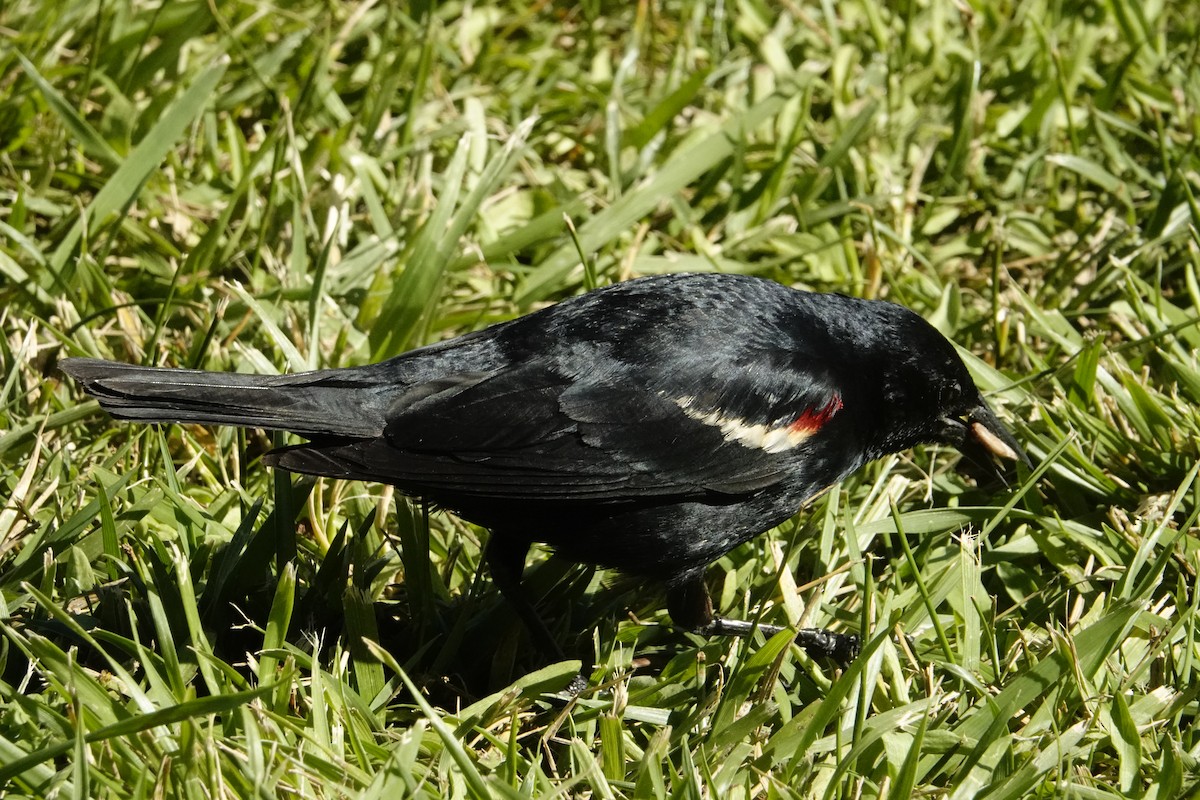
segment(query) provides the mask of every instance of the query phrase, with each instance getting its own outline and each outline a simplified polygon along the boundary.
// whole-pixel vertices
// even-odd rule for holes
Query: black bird
[[[703,579],[706,566],[729,550],[790,518],[808,500],[871,460],[924,443],[950,443],[978,461],[994,456],[1028,462],[1018,443],[985,402],[951,343],[916,313],[892,303],[792,290],[773,282],[744,276],[701,274],[643,278],[593,291],[523,317],[368,366],[269,376],[144,367],[72,357],[59,364],[115,417],[146,422],[214,423],[294,432],[311,441],[271,452],[264,461],[292,472],[387,483],[491,530],[486,557],[493,579],[548,654],[562,654],[519,586],[527,550],[534,541],[548,544],[562,557],[661,581],[667,590],[669,612],[676,623],[703,633],[747,633],[749,623],[715,617]],[[858,640],[821,631],[805,631],[800,641],[846,659]]]

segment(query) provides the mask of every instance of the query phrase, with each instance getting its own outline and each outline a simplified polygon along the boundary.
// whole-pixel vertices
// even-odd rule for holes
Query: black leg
[[[489,569],[496,587],[515,610],[529,631],[538,647],[547,655],[561,661],[567,659],[562,649],[554,639],[530,600],[521,583],[526,557],[529,547],[527,542],[494,534],[490,536],[485,554]]]
[[[698,634],[707,636],[722,635],[750,636],[756,628],[768,638],[784,629],[780,626],[768,625],[755,625],[748,621],[722,618],[714,615],[711,598],[701,575],[696,575],[668,588],[668,611],[676,623]],[[860,646],[860,641],[857,635],[840,634],[822,629],[806,628],[797,630],[795,641],[813,658],[826,658],[843,665],[847,664],[857,656]]]
[[[518,538],[502,536],[492,532],[485,551],[485,557],[495,586],[515,610],[534,640],[535,644],[544,655],[557,661],[568,660],[562,649],[552,635],[529,598],[521,583],[529,543]],[[576,695],[587,687],[587,679],[581,672],[566,689],[569,694]]]

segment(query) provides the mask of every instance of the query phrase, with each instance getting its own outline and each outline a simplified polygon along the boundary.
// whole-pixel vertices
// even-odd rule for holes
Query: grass
[[[0,797],[362,797],[1183,797],[1197,790],[1200,459],[1200,208],[1197,204],[1200,34],[1189,3],[1077,2],[769,3],[512,4],[168,4],[14,0],[0,8],[0,481]],[[811,662],[788,638],[705,641],[672,629],[654,590],[540,557],[529,571],[563,646],[595,661],[590,690],[569,703],[555,698],[575,667],[542,663],[480,568],[483,532],[374,486],[302,481],[254,464],[272,441],[259,432],[116,424],[54,370],[62,355],[267,372],[362,363],[481,327],[583,290],[636,275],[687,270],[744,271],[803,287],[890,298],[922,312],[962,346],[977,377],[1038,465],[1003,487],[979,486],[953,469],[953,454],[929,447],[871,465],[782,527],[727,555],[709,573],[721,610],[769,622],[862,631],[866,651],[844,672]]]

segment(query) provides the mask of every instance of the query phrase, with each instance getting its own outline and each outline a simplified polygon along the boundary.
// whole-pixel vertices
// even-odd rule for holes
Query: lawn
[[[580,3],[249,3],[8,0],[0,15],[0,798],[35,797],[981,797],[1180,798],[1199,788],[1200,362],[1200,153],[1200,17],[1189,2],[998,0]],[[996,485],[963,473],[947,448],[925,447],[871,464],[778,528],[721,558],[708,572],[716,604],[729,616],[862,633],[864,652],[846,668],[811,660],[784,632],[769,639],[702,639],[672,626],[658,588],[535,553],[526,577],[563,649],[592,667],[586,692],[562,694],[581,662],[547,664],[491,585],[480,554],[488,533],[377,485],[297,478],[257,463],[281,435],[224,428],[126,425],[110,419],[54,366],[66,355],[263,373],[368,363],[633,276],[683,271],[743,272],[808,289],[890,299],[921,312],[959,345],[974,376],[1034,461]]]

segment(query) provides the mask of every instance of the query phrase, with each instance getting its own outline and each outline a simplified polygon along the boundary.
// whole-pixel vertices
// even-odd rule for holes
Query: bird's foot
[[[861,648],[861,640],[857,634],[843,634],[819,628],[804,628],[798,630],[795,641],[814,659],[827,659],[841,666],[846,666],[858,656]]]
[[[563,691],[563,693],[573,698],[579,695],[589,687],[589,680],[582,670],[581,672],[577,673],[568,685]]]
[[[819,628],[801,628],[796,631],[795,643],[804,648],[810,657],[817,659],[828,659],[842,666],[849,664],[858,655],[861,645],[860,637],[853,634],[843,634]],[[768,638],[785,629],[781,626],[757,624],[748,621],[715,617],[708,623],[695,629],[699,635],[731,635],[748,637],[756,630],[761,631]]]

